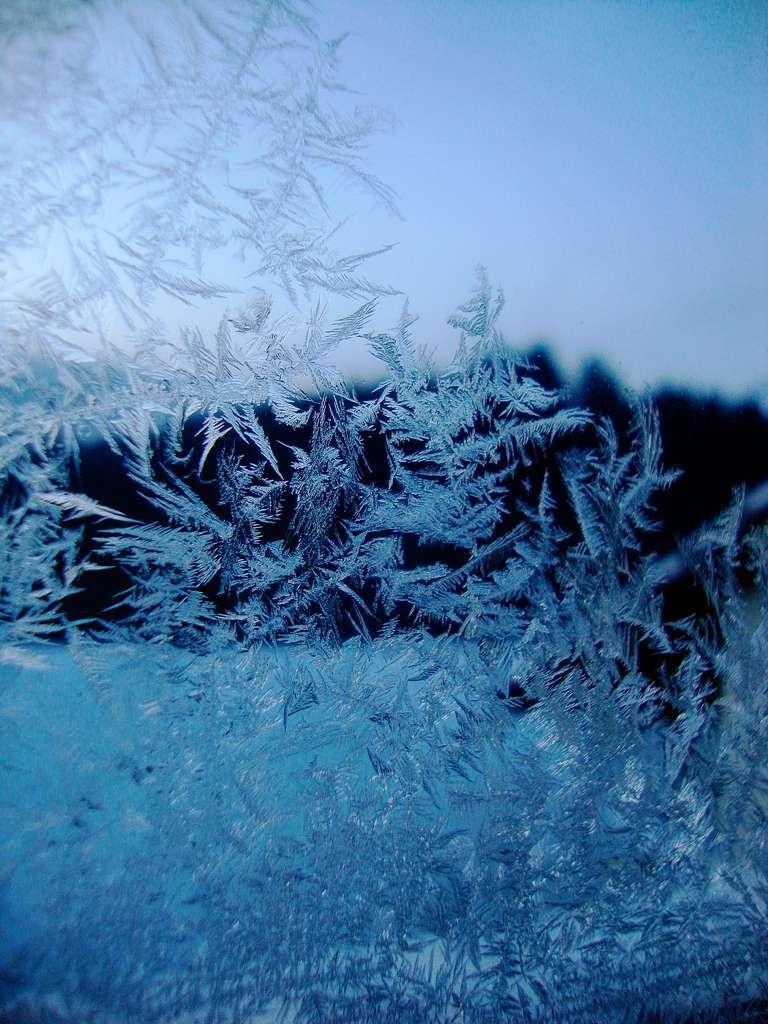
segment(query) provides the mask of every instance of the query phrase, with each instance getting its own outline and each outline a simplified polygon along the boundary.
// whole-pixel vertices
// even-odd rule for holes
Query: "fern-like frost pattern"
[[[474,292],[448,323],[459,334],[455,357],[438,372],[416,341],[408,304],[390,331],[378,327],[377,287],[359,269],[382,251],[337,254],[323,175],[330,168],[387,203],[392,197],[358,158],[372,120],[333,108],[338,42],[323,43],[304,4],[168,2],[163,21],[141,18],[141,5],[7,7],[0,25],[19,62],[0,64],[1,84],[20,99],[11,124],[19,152],[2,154],[4,259],[15,288],[0,325],[0,785],[7,814],[0,830],[0,1002],[53,1020],[386,1022],[617,1021],[748,1019],[749,1004],[767,991],[768,532],[740,533],[742,496],[682,552],[709,608],[702,617],[670,622],[663,610],[664,567],[652,552],[655,495],[670,485],[653,407],[638,401],[628,436],[546,389],[498,329],[503,300],[481,269]],[[228,293],[205,270],[212,253],[234,245],[250,263],[241,309],[221,305],[217,327],[188,326],[172,339],[153,305],[160,293],[210,309]],[[89,44],[109,10],[133,36],[140,74],[103,94]],[[362,397],[332,363],[339,344],[365,344],[382,365],[381,385]],[[25,251],[54,244],[67,251],[66,266],[35,281],[11,273]],[[47,122],[33,87],[36,52],[81,55],[52,71]],[[122,487],[93,489],[86,469],[95,445],[121,469]],[[257,136],[248,186],[222,166]],[[300,337],[277,307],[283,298],[306,314]],[[335,320],[322,305],[330,292],[352,302]],[[120,580],[110,600],[95,607],[102,577]],[[117,315],[128,329],[124,345],[109,340]],[[119,231],[95,214],[119,205]],[[168,47],[169,24],[185,45]]]

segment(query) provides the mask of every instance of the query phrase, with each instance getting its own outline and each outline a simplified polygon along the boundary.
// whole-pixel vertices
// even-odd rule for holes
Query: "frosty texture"
[[[667,485],[653,410],[639,404],[631,438],[562,403],[507,346],[497,327],[502,300],[481,272],[473,295],[450,322],[461,336],[452,365],[436,375],[414,340],[408,306],[391,332],[374,329],[376,287],[357,273],[363,257],[331,255],[320,166],[340,167],[386,200],[388,192],[363,171],[356,153],[369,122],[344,120],[326,105],[336,47],[321,43],[300,7],[282,3],[168,4],[165,22],[131,20],[131,4],[95,7],[128,18],[140,56],[126,86],[106,95],[92,86],[88,61],[53,65],[47,121],[37,101],[4,108],[18,152],[3,158],[4,253],[10,290],[0,352],[0,783],[5,814],[0,852],[3,1000],[57,998],[51,1020],[254,1021],[257,1010],[303,1021],[627,1021],[741,1007],[765,988],[768,602],[765,528],[740,538],[741,497],[683,552],[707,597],[706,615],[679,623],[664,620],[662,567],[648,552],[654,494]],[[225,313],[212,337],[193,324],[172,341],[153,306],[158,291],[205,306],[224,291],[203,274],[207,253],[241,243],[259,277],[239,314]],[[143,515],[97,499],[79,485],[81,448],[97,439],[108,444],[143,501]],[[88,26],[72,3],[57,21],[16,24],[19,61],[61,44],[87,55]],[[384,379],[374,397],[362,401],[332,366],[334,348],[357,337],[381,359]],[[71,602],[107,568],[119,567],[126,583],[117,605],[83,622]],[[253,130],[262,141],[247,189],[211,172]],[[262,285],[271,277],[296,302],[311,299],[303,339],[291,338]],[[35,281],[17,272],[23,249],[49,245],[54,232],[66,264]],[[357,298],[358,305],[329,325],[315,299],[325,289]],[[128,219],[98,218],[129,184],[136,197]],[[118,347],[109,336],[117,314],[136,334]],[[169,26],[186,39],[184,51],[167,49]],[[81,343],[86,331],[102,340],[98,354]],[[278,444],[268,421],[292,439]],[[3,64],[3,87],[19,79]]]

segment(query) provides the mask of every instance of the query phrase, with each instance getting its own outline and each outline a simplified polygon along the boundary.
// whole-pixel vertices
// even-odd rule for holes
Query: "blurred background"
[[[633,387],[675,385],[768,403],[768,21],[768,6],[760,0],[683,2],[515,0],[389,0],[385,3],[326,0],[308,11],[327,40],[348,33],[340,47],[338,81],[357,93],[337,93],[341,110],[378,108],[380,130],[359,146],[363,166],[394,190],[399,218],[386,201],[331,168],[323,172],[334,244],[346,252],[366,252],[388,243],[395,247],[365,264],[368,277],[403,294],[381,297],[376,328],[396,323],[405,295],[420,319],[414,333],[440,366],[448,360],[458,338],[444,321],[471,289],[478,262],[508,297],[501,325],[510,343],[525,348],[544,341],[569,376],[587,358],[595,358]],[[32,197],[37,210],[59,212],[75,192],[67,192],[67,145],[79,123],[98,122],[84,94],[120,111],[119,100],[148,72],[136,45],[149,39],[170,77],[154,90],[158,106],[206,97],[206,58],[176,29],[182,4],[130,0],[54,3],[10,0],[0,21],[4,36],[1,106],[7,164],[21,168],[48,144],[55,148],[56,168]],[[114,172],[125,169],[124,144],[149,147],[138,116],[126,138],[105,118],[100,148],[71,173],[93,175],[119,150],[106,191],[91,197],[87,216],[63,233],[28,234],[6,263],[0,318],[30,289],[56,306],[58,284],[39,288],[40,275],[52,267],[63,279],[73,237],[84,228],[125,238],[125,210],[135,198],[135,182]],[[236,289],[266,288],[289,315],[290,329],[300,336],[312,301],[297,309],[280,284],[224,246],[205,257],[207,278]],[[193,323],[212,333],[223,311],[237,306],[237,292],[179,306],[161,294],[151,312],[172,333],[178,323]],[[246,166],[259,152],[259,139],[245,134],[207,179],[260,186],[259,170]],[[346,344],[337,357],[344,372],[371,382],[382,370],[361,344]],[[9,234],[23,214],[11,185],[3,195]],[[117,342],[131,330],[101,309],[100,322]],[[355,300],[330,297],[329,315],[350,311]],[[59,21],[47,36],[39,28],[53,11]],[[227,4],[213,5],[208,13],[223,18]]]
[[[517,344],[545,338],[570,372],[584,357],[599,356],[626,382],[636,387],[672,383],[742,396],[768,386],[768,7],[758,0],[685,2],[506,0],[392,0],[385,4],[329,0],[320,8],[324,26],[351,33],[343,46],[345,77],[397,117],[389,134],[375,137],[369,152],[372,168],[397,191],[404,221],[374,232],[399,245],[377,263],[377,273],[406,291],[421,320],[421,335],[442,349],[445,318],[465,292],[474,264],[481,261],[508,298],[501,326]],[[369,226],[361,215],[349,228],[363,239]]]

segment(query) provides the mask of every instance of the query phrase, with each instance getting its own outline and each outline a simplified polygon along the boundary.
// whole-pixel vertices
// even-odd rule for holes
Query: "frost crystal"
[[[330,169],[389,203],[390,192],[364,170],[359,153],[373,120],[333,105],[338,42],[324,43],[302,3],[275,1],[66,4],[6,4],[0,19],[4,132],[0,216],[5,287],[0,355],[0,786],[0,1006],[44,1020],[481,1022],[677,1020],[746,1015],[767,984],[768,532],[739,533],[741,498],[683,552],[708,601],[706,615],[677,622],[664,617],[661,565],[650,552],[654,498],[675,476],[663,468],[655,411],[639,403],[630,437],[570,406],[507,346],[497,324],[503,302],[481,270],[475,292],[449,322],[461,335],[453,362],[437,374],[414,339],[408,306],[391,332],[376,326],[376,287],[360,270],[382,247],[351,256],[335,252],[326,176]],[[361,398],[333,367],[332,352],[350,338],[368,345],[384,367],[380,387]],[[131,58],[103,91],[96,39],[129,38]],[[242,255],[255,278],[233,285],[208,274],[219,252]],[[162,297],[193,306],[193,323],[171,339]],[[98,450],[122,474],[105,485],[87,471]],[[355,302],[331,324],[320,300],[331,291]],[[303,338],[276,306],[286,298],[306,315]],[[215,308],[218,327],[200,325]]]

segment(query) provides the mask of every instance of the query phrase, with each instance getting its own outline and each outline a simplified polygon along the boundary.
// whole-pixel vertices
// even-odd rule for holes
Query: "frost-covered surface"
[[[0,794],[3,809],[0,854],[0,1000],[20,1019],[157,1022],[258,1020],[257,1013],[305,1021],[618,1021],[746,1011],[745,1001],[765,993],[768,718],[767,530],[741,535],[743,495],[680,553],[703,597],[701,615],[678,623],[664,618],[663,567],[651,553],[654,496],[668,484],[653,410],[639,403],[631,435],[571,407],[507,346],[496,325],[503,300],[484,276],[450,322],[459,335],[453,363],[436,375],[417,342],[407,304],[393,329],[377,324],[376,286],[358,273],[363,257],[334,254],[323,172],[336,167],[385,200],[388,194],[357,160],[370,121],[330,106],[337,46],[324,44],[302,4],[171,2],[158,22],[142,4],[36,5],[34,18],[0,24],[8,39],[0,82],[21,84],[7,139],[23,144],[17,161],[2,152],[5,227],[2,269],[9,289],[0,327]],[[98,20],[111,11],[136,60],[110,93],[99,89]],[[382,363],[382,386],[362,399],[333,367],[339,344],[366,344]],[[205,268],[219,248],[241,250],[254,268],[233,311]],[[94,441],[108,447],[134,492],[87,489],[83,451]],[[159,293],[195,305],[181,331],[171,331],[156,303]],[[344,315],[329,319],[320,300],[328,292],[355,300]],[[121,593],[99,603],[99,578],[116,573]],[[291,330],[268,289],[296,304]],[[52,262],[42,279],[27,275],[29,255]],[[251,184],[234,192],[230,157]]]
[[[17,972],[25,990],[56,994],[55,1006],[79,1021],[88,1006],[96,1019],[143,1020],[210,1019],[252,1019],[256,1011],[290,998],[298,1020],[451,1020],[625,1020],[658,1007],[668,1017],[757,993],[766,941],[764,880],[737,839],[718,830],[698,779],[673,784],[659,735],[622,730],[607,707],[599,731],[543,708],[513,716],[497,699],[493,680],[473,644],[447,639],[350,643],[330,657],[287,649],[202,657],[147,646],[91,645],[3,650],[4,684],[0,702],[5,779],[2,851],[5,969]]]

